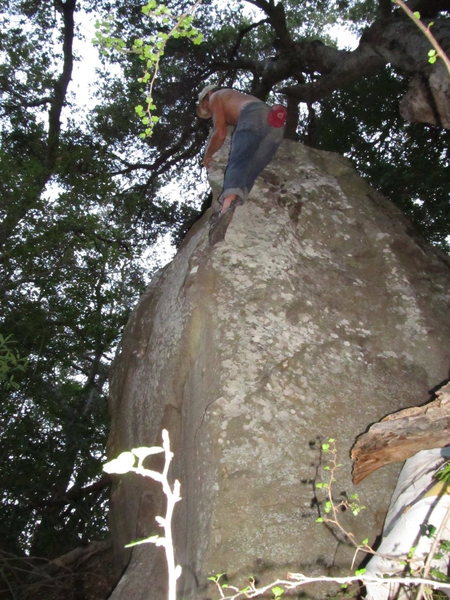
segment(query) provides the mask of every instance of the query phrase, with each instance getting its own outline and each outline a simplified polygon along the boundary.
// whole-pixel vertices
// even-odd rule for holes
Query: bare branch
[[[234,44],[232,48],[228,54],[228,58],[231,62],[234,59],[244,38],[249,32],[263,24],[268,23],[270,19],[264,19],[257,22],[253,23],[240,31]]]

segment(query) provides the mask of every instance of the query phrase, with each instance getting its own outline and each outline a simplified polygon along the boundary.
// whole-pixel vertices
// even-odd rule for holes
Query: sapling
[[[142,8],[142,13],[154,24],[154,33],[146,40],[138,38],[133,41],[131,48],[127,48],[126,42],[121,38],[112,36],[113,22],[111,18],[96,23],[96,32],[93,44],[101,47],[103,55],[108,50],[114,50],[118,52],[135,55],[143,64],[143,73],[137,80],[144,85],[145,102],[136,106],[135,111],[144,127],[144,131],[140,134],[140,138],[146,138],[152,135],[154,127],[160,119],[155,113],[156,107],[153,94],[154,85],[160,70],[160,61],[164,55],[167,43],[172,38],[187,38],[196,45],[201,44],[203,40],[203,35],[193,24],[193,13],[202,0],[198,0],[187,11],[180,15],[174,14],[171,8],[154,0],[149,0]]]
[[[164,517],[156,515],[155,520],[164,531],[164,536],[154,535],[130,542],[126,547],[132,547],[140,544],[151,543],[164,548],[168,571],[168,593],[167,600],[176,600],[176,586],[182,570],[180,565],[175,565],[174,549],[171,524],[175,505],[181,499],[180,492],[180,480],[175,480],[172,488],[168,479],[168,474],[171,462],[174,455],[170,448],[170,441],[168,432],[165,428],[162,432],[163,446],[139,447],[126,452],[122,452],[118,457],[106,463],[102,469],[108,474],[123,474],[131,472],[150,478],[160,483],[167,500],[166,513]],[[148,456],[164,452],[165,462],[161,473],[143,466],[144,461]]]

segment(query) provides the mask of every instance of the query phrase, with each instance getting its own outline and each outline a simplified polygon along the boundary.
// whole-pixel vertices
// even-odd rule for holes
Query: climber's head
[[[218,86],[210,84],[203,88],[200,92],[198,96],[198,100],[196,108],[196,113],[200,118],[207,119],[211,118],[212,114],[209,105],[209,98],[212,93],[218,89]]]

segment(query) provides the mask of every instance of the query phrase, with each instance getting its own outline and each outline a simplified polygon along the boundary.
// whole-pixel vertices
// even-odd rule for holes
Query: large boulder
[[[129,319],[115,366],[111,389],[111,428],[109,451],[111,457],[132,447],[159,444],[161,428],[168,428],[175,455],[172,477],[180,478],[182,501],[176,506],[174,524],[177,559],[184,569],[179,585],[182,600],[217,597],[207,586],[207,575],[226,572],[231,583],[243,586],[251,574],[263,583],[292,570],[314,575],[347,572],[354,551],[342,536],[315,522],[321,501],[314,483],[323,480],[321,442],[335,437],[339,461],[333,493],[336,500],[353,492],[349,451],[358,435],[389,412],[428,401],[429,391],[448,376],[450,340],[449,306],[450,272],[448,260],[419,239],[402,213],[358,176],[348,161],[337,155],[316,150],[285,140],[277,156],[260,177],[247,203],[237,208],[223,243],[208,246],[208,212],[191,230],[174,260],[156,275]],[[153,517],[164,512],[164,498],[158,485],[130,473],[117,479],[111,497],[111,524],[116,548],[118,573],[124,571],[112,600],[165,599],[165,563],[162,549],[148,544],[124,551],[125,542],[159,531]],[[370,476],[356,490],[367,508],[359,519],[343,513],[343,525],[359,539],[373,541],[380,532],[399,469],[391,465]],[[210,172],[213,189],[219,191],[227,155],[223,153]]]

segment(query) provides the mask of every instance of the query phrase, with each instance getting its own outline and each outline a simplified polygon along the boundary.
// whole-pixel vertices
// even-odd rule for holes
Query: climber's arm
[[[210,98],[210,107],[212,114],[214,128],[203,159],[203,165],[208,167],[215,152],[221,148],[226,138],[227,130],[227,126],[223,104],[221,98],[214,94]]]

